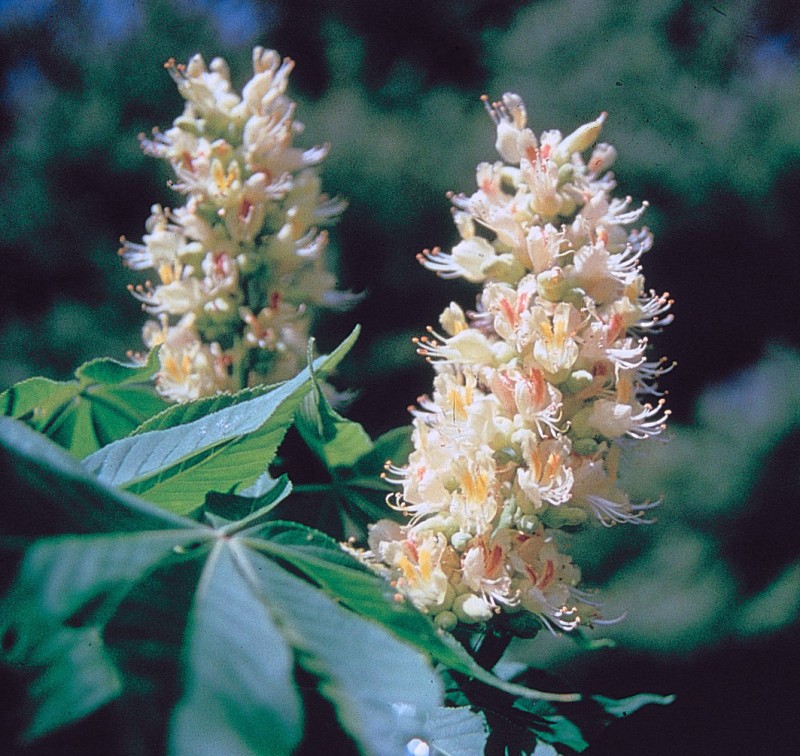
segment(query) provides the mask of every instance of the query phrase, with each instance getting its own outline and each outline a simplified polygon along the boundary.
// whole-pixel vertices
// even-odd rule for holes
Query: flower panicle
[[[353,295],[335,290],[335,277],[324,267],[328,235],[322,227],[333,222],[347,203],[322,193],[317,166],[329,152],[327,144],[307,149],[294,146],[294,138],[304,126],[295,119],[296,105],[285,92],[294,63],[258,46],[253,50],[253,74],[240,93],[232,87],[229,68],[220,57],[207,64],[199,54],[184,65],[171,60],[164,64],[185,101],[184,110],[168,130],[140,138],[144,153],[169,162],[174,178],[169,184],[185,201],[173,210],[154,205],[141,244],[122,238],[121,258],[131,269],[150,272],[150,280],[129,289],[152,319],[144,327],[143,338],[148,349],[160,344],[157,389],[168,400],[180,402],[261,382],[274,382],[293,376],[304,365],[310,316],[316,307],[342,307],[353,301]]]
[[[645,439],[661,433],[669,414],[655,382],[673,366],[647,360],[648,338],[672,321],[670,296],[645,288],[641,257],[653,246],[651,232],[635,227],[648,205],[613,196],[617,183],[609,171],[617,154],[612,146],[598,142],[606,113],[566,136],[554,130],[537,135],[529,128],[526,108],[519,95],[507,94],[498,102],[483,101],[496,129],[496,147],[500,160],[478,164],[474,194],[450,194],[459,240],[448,253],[434,247],[417,255],[420,264],[445,279],[461,277],[482,287],[473,313],[452,302],[440,317],[440,328],[417,340],[417,349],[435,368],[434,390],[413,409],[413,450],[405,467],[389,466],[386,480],[401,487],[387,502],[409,518],[403,525],[385,519],[371,526],[365,561],[391,577],[400,597],[433,616],[437,625],[445,629],[495,620],[523,633],[534,623],[555,633],[602,622],[598,604],[580,587],[580,570],[562,550],[567,536],[593,523],[606,527],[648,523],[651,504],[633,504],[618,483],[620,445],[624,438]]]

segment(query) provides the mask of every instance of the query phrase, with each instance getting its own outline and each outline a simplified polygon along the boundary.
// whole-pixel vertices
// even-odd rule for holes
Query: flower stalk
[[[413,451],[405,467],[388,465],[386,479],[402,489],[388,498],[390,506],[408,517],[405,525],[386,518],[371,526],[365,560],[390,577],[400,600],[409,600],[446,630],[498,620],[489,626],[529,636],[543,626],[556,633],[602,622],[597,604],[580,587],[580,569],[564,551],[569,535],[591,525],[642,524],[652,504],[634,505],[618,482],[619,454],[625,439],[645,439],[661,433],[669,413],[654,381],[670,367],[647,359],[648,336],[670,322],[670,298],[645,288],[640,259],[653,243],[649,230],[632,228],[648,206],[613,196],[616,183],[609,170],[617,153],[609,144],[596,144],[606,114],[565,136],[554,130],[536,136],[528,126],[525,105],[516,94],[505,94],[499,103],[484,102],[496,128],[496,147],[501,159],[477,167],[477,189],[471,196],[451,195],[454,220],[461,239],[449,252],[426,250],[417,259],[443,278],[462,278],[482,286],[474,312],[451,303],[439,318],[440,327],[417,341],[419,351],[436,370],[432,395],[420,397],[413,411]]]
[[[152,319],[144,326],[143,339],[148,349],[160,345],[157,389],[165,398],[179,403],[212,393],[291,378],[304,366],[310,317],[315,307],[347,305],[352,295],[334,290],[335,280],[323,263],[329,236],[319,228],[334,221],[346,203],[322,194],[317,167],[329,151],[327,145],[301,150],[292,141],[304,128],[295,118],[296,104],[285,94],[293,62],[259,46],[253,50],[253,75],[240,94],[233,90],[226,62],[217,57],[207,66],[199,54],[182,66],[171,60],[165,65],[185,100],[185,109],[165,133],[155,129],[151,138],[141,138],[145,153],[169,162],[175,177],[170,186],[185,199],[185,204],[172,210],[154,204],[142,244],[123,240],[122,257],[131,269],[154,271],[155,279],[129,289]]]

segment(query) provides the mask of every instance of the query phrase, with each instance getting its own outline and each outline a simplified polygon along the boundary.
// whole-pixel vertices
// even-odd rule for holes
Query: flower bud
[[[486,600],[471,593],[466,593],[457,596],[453,604],[453,612],[459,620],[467,624],[473,624],[487,621],[493,616],[493,612]]]
[[[587,149],[597,140],[607,116],[607,113],[601,113],[597,119],[580,127],[563,139],[553,152],[552,159],[559,165],[568,161],[573,153],[582,153]]]

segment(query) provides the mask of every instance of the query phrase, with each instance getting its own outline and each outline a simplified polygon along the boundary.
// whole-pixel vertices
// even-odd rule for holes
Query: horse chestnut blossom
[[[402,525],[387,519],[370,526],[366,562],[390,577],[400,600],[407,599],[445,629],[488,621],[496,616],[519,633],[543,626],[555,632],[601,621],[597,606],[579,586],[580,570],[562,551],[565,534],[597,522],[604,526],[647,523],[645,510],[654,504],[633,505],[616,480],[622,439],[646,439],[661,432],[668,414],[654,380],[670,366],[646,360],[648,335],[671,321],[669,297],[646,289],[639,259],[653,243],[648,229],[631,229],[647,208],[613,196],[615,148],[598,143],[586,161],[583,155],[598,139],[606,114],[565,136],[553,129],[537,137],[527,125],[526,109],[519,95],[505,94],[499,103],[484,102],[497,130],[496,148],[502,160],[477,166],[477,192],[452,196],[454,221],[461,238],[449,254],[433,248],[418,256],[421,263],[444,278],[460,277],[483,286],[473,313],[451,303],[440,317],[441,330],[418,340],[418,351],[432,363],[436,373],[431,397],[421,397],[413,414],[413,451],[405,467],[388,466],[387,479],[403,489],[389,497],[389,504],[410,518]]]
[[[296,105],[285,93],[293,62],[258,46],[253,52],[253,76],[238,95],[232,88],[227,63],[218,57],[207,66],[199,54],[183,66],[171,60],[165,65],[186,101],[184,112],[164,134],[155,128],[152,139],[141,138],[144,152],[169,162],[176,177],[171,187],[187,198],[184,206],[171,210],[154,205],[141,245],[124,240],[121,254],[128,266],[137,270],[154,269],[158,281],[129,288],[153,319],[144,326],[143,338],[148,349],[160,345],[157,390],[167,399],[179,402],[230,389],[292,377],[304,366],[310,314],[313,307],[345,305],[352,295],[334,291],[335,279],[323,266],[328,234],[318,228],[336,218],[346,204],[321,193],[317,166],[327,154],[327,145],[305,150],[293,146],[293,139],[304,127],[294,119]]]

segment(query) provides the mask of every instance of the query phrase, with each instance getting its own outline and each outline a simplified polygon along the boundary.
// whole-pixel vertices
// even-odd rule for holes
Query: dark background
[[[115,255],[119,235],[139,240],[151,203],[172,204],[165,167],[139,153],[137,133],[172,123],[182,103],[161,64],[171,56],[184,61],[195,52],[228,58],[238,87],[249,77],[252,45],[273,47],[297,62],[290,89],[307,129],[301,143],[332,142],[322,179],[328,192],[349,198],[350,207],[334,231],[333,259],[343,287],[369,294],[354,312],[320,316],[316,329],[323,348],[332,346],[360,321],[364,335],[338,380],[361,394],[348,413],[375,434],[408,421],[406,406],[430,388],[431,374],[410,343],[452,298],[469,308],[477,290],[468,284],[441,281],[415,263],[417,251],[455,241],[445,191],[473,191],[475,163],[493,159],[494,131],[477,98],[512,90],[524,95],[534,131],[559,127],[565,134],[605,109],[609,116],[603,138],[617,146],[620,192],[652,203],[645,217],[657,238],[644,263],[649,285],[676,298],[676,322],[657,338],[655,349],[680,363],[664,382],[675,420],[669,443],[630,453],[627,467],[630,488],[643,498],[665,495],[657,526],[601,531],[576,544],[576,557],[612,608],[629,616],[613,633],[619,648],[579,655],[568,640],[540,640],[513,649],[517,659],[548,666],[582,687],[618,697],[645,690],[679,695],[672,707],[646,709],[595,740],[591,754],[794,753],[799,736],[796,720],[800,549],[797,545],[800,444],[800,264],[800,6],[772,2],[589,1],[348,1],[19,0],[0,2],[0,261],[0,388],[36,373],[64,379],[83,359],[138,348],[142,314],[124,288],[133,278]]]

